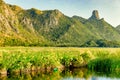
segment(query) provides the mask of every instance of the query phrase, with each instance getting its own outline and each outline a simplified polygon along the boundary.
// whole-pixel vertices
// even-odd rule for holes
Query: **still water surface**
[[[90,71],[84,68],[85,69],[79,69],[67,70],[60,72],[59,71],[48,73],[35,72],[23,74],[18,74],[16,75],[17,74],[5,76],[0,76],[0,80],[120,80],[120,72],[107,72],[109,73],[96,72]]]

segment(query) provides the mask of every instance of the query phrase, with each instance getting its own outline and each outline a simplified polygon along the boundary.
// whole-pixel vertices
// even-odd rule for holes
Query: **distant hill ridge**
[[[95,10],[92,12],[92,16],[88,19],[83,18],[78,16],[69,17],[63,14],[63,13],[56,9],[54,10],[47,10],[43,11],[33,8],[26,10],[23,9],[16,5],[14,5],[6,4],[4,1],[0,0],[0,42],[0,46],[73,46],[92,47],[119,47],[120,45],[120,29],[116,28],[115,28],[104,20],[103,17],[101,20],[99,14],[100,13],[96,10]]]

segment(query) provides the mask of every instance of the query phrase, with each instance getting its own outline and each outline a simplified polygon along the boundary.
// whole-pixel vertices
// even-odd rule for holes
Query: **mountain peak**
[[[98,10],[93,10],[92,15],[89,19],[95,19],[99,20],[100,19]]]

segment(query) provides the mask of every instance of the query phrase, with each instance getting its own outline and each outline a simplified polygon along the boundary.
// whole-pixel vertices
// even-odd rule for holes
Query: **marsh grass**
[[[113,48],[112,50],[111,48],[109,49],[110,48],[99,51],[96,51],[96,53],[94,53],[94,56],[96,56],[96,58],[92,60],[89,61],[88,66],[89,69],[94,70],[100,72],[109,72],[116,71],[114,72],[119,71],[120,71],[120,51],[117,47],[117,49]]]
[[[68,68],[72,67],[72,68],[88,66],[89,69],[101,71],[107,71],[116,70],[118,71],[120,67],[120,49],[118,48],[114,49],[116,48],[76,48],[68,47],[63,48],[57,47],[4,47],[0,48],[0,74],[16,73],[36,71],[40,70],[43,71],[52,71],[55,69],[53,68],[58,68],[59,71],[63,69],[64,68]]]

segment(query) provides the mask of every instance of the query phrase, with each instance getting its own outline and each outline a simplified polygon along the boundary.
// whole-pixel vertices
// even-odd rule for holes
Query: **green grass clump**
[[[120,59],[118,59],[112,58],[114,59],[110,58],[101,59],[103,58],[99,59],[96,59],[89,62],[88,67],[89,69],[101,72],[107,72],[116,71],[120,71],[120,62],[119,64],[120,60]]]
[[[88,65],[89,68],[93,70],[100,71],[110,71],[111,67],[111,65],[112,61],[109,59],[94,59],[96,60],[92,60]]]
[[[120,53],[119,55],[120,52],[118,51],[114,51],[115,49],[108,51],[107,52],[107,48],[104,52],[104,50],[102,51],[96,51],[95,55],[96,57],[96,58],[90,61],[89,60],[88,67],[90,70],[94,70],[100,72],[107,72],[116,71],[120,71]]]

